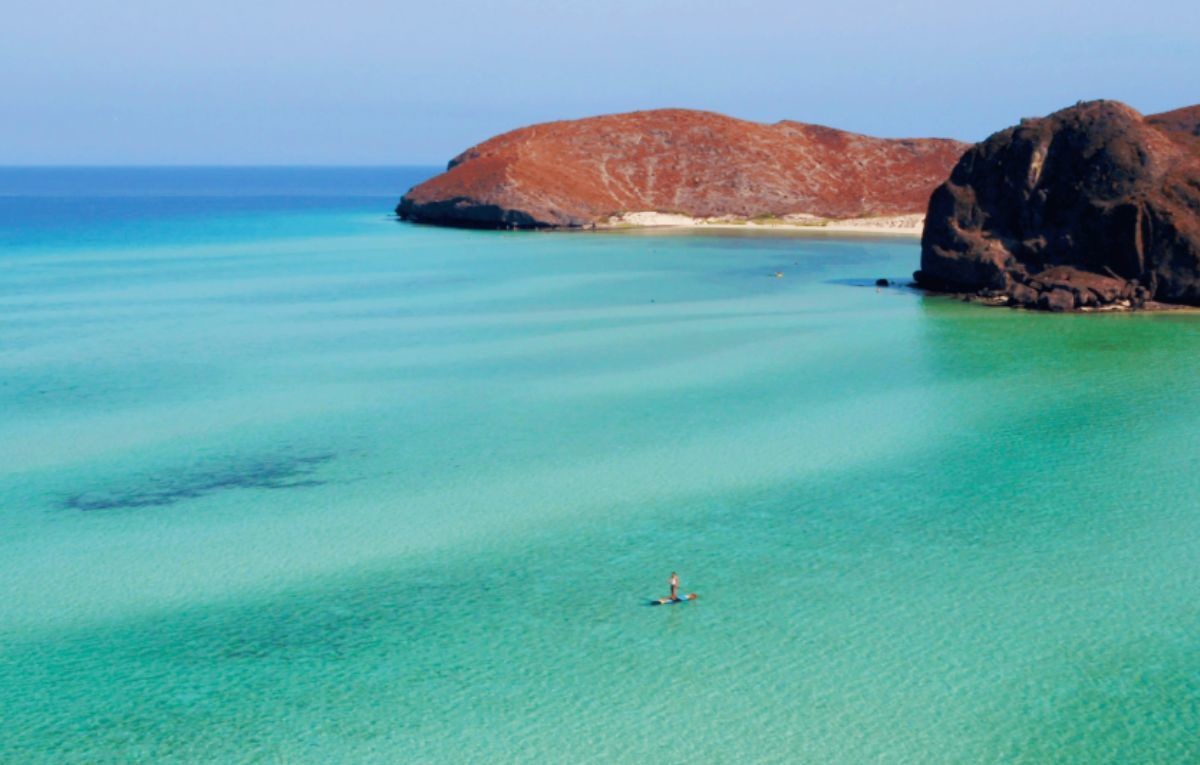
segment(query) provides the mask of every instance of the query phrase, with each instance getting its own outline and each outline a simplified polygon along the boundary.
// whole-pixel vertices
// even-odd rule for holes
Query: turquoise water
[[[948,762],[1184,762],[1200,760],[1200,387],[1200,316],[1053,316],[989,310],[866,283],[911,273],[919,256],[913,242],[719,234],[551,234],[448,231],[397,224],[386,215],[395,197],[427,171],[0,171],[0,758],[5,762]],[[700,599],[683,607],[646,608],[673,569]]]

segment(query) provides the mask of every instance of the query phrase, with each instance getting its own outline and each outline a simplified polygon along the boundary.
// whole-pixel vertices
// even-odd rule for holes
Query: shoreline
[[[778,217],[770,216],[743,218],[733,216],[695,217],[681,214],[641,211],[620,214],[594,226],[595,230],[652,229],[725,229],[821,233],[881,235],[920,239],[925,217],[923,213],[843,219],[827,218],[806,214],[791,214]]]
[[[913,287],[929,295],[949,297],[963,302],[990,308],[1006,308],[1010,310],[1044,314],[1072,315],[1087,314],[1118,314],[1122,315],[1178,313],[1200,313],[1200,306],[1152,301],[1148,301],[1140,306],[1134,306],[1128,301],[1120,301],[1099,306],[1087,306],[1064,311],[1053,311],[1025,305],[1014,304],[1007,296],[987,297],[975,293],[943,292],[923,287],[913,281]]]

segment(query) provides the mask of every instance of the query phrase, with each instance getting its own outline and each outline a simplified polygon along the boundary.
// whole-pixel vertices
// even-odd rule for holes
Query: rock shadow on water
[[[876,278],[841,278],[825,280],[824,284],[850,287],[888,289],[912,292],[918,292],[911,279],[901,279],[893,277],[878,277]]]
[[[249,489],[282,490],[320,486],[328,482],[315,477],[320,468],[336,457],[331,452],[295,456],[279,456],[231,462],[217,468],[156,476],[142,485],[126,489],[89,491],[69,495],[62,501],[62,507],[69,510],[94,511],[164,507],[228,490]]]

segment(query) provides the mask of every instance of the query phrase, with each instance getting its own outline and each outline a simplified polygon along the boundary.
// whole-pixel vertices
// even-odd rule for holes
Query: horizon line
[[[361,163],[162,163],[12,163],[0,162],[0,170],[41,169],[390,169],[413,168],[425,169],[434,168],[445,169],[445,163],[383,163],[379,164]]]

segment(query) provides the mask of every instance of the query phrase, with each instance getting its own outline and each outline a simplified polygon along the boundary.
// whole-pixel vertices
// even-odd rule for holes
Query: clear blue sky
[[[701,108],[762,121],[790,118],[880,135],[937,135],[976,140],[1025,116],[1042,114],[1080,99],[1116,97],[1147,113],[1200,102],[1200,0],[1006,0],[984,4],[960,0],[829,0],[821,4],[792,1],[618,0],[609,2],[458,0],[288,0],[116,0],[41,0],[6,6],[0,37],[0,164],[440,164],[459,151],[500,131],[544,120],[666,106]]]

